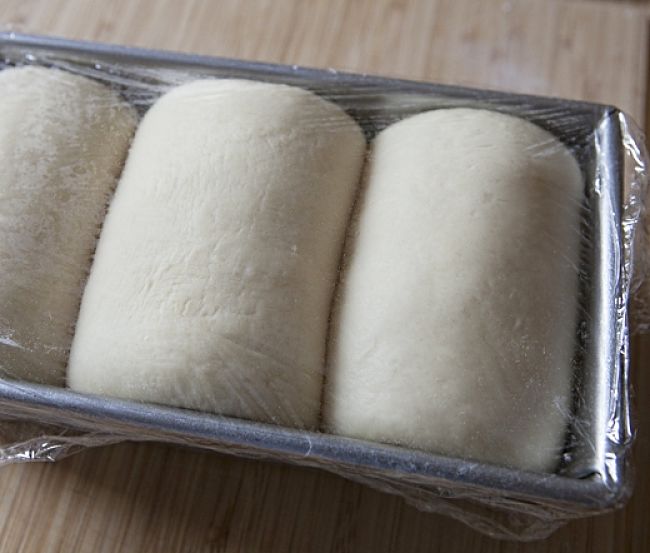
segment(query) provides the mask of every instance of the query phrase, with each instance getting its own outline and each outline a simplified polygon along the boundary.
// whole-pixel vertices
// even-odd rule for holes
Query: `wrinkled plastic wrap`
[[[36,93],[28,86],[10,106],[21,115],[0,125],[31,124],[0,144],[0,155],[21,167],[2,170],[0,196],[12,203],[1,222],[0,268],[5,281],[0,291],[0,463],[54,461],[81,449],[128,440],[171,442],[225,453],[318,467],[401,497],[419,509],[447,514],[488,535],[514,539],[542,538],[566,521],[620,507],[631,493],[630,329],[646,331],[650,318],[640,297],[647,268],[644,219],[648,159],[642,135],[629,116],[607,106],[288,67],[197,57],[8,34],[0,36],[0,93],[8,95],[1,74],[16,67],[37,66],[56,72],[53,84]],[[457,108],[444,130],[412,139],[402,122],[444,108]],[[431,175],[444,166],[443,194],[432,200],[421,168],[429,162]],[[487,168],[476,198],[458,188],[457,173],[477,182],[474,162]],[[502,158],[476,156],[475,151],[449,165],[446,151],[496,147]],[[571,171],[580,184],[577,198],[555,182]],[[523,216],[501,205],[509,192],[519,194],[518,207],[530,204]],[[494,273],[473,281],[473,258],[479,268],[495,259]],[[418,182],[411,212],[400,203],[411,182]],[[428,285],[438,279],[450,289],[433,301]],[[571,358],[561,367],[563,347],[546,336],[570,344]],[[440,258],[456,272],[449,273],[429,272]],[[431,235],[408,237],[419,224],[430,225]],[[461,114],[479,126],[464,136]],[[512,330],[498,327],[504,313],[512,313]],[[560,155],[563,173],[544,164]],[[528,271],[544,255],[540,278]],[[76,100],[77,76],[83,76],[84,93]],[[518,187],[521,180],[540,184],[543,190]],[[369,391],[340,392],[346,386],[368,387]],[[397,151],[404,165],[385,161]],[[556,274],[556,265],[571,273],[569,280]],[[456,247],[464,267],[453,267]],[[429,155],[421,137],[436,145]],[[6,296],[12,285],[22,301]],[[467,344],[454,342],[466,330]],[[77,113],[74,102],[89,103]]]

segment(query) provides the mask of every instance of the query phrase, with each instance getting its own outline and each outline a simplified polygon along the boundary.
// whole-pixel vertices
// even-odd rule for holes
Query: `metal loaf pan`
[[[524,117],[548,129],[574,151],[585,177],[586,194],[581,281],[581,326],[577,332],[574,410],[563,462],[556,475],[537,474],[374,443],[311,432],[306,432],[186,410],[78,394],[66,389],[0,380],[0,415],[35,420],[93,432],[95,436],[175,442],[248,456],[264,457],[324,468],[364,482],[382,482],[384,489],[399,490],[401,485],[447,497],[469,498],[507,505],[513,503],[543,508],[551,506],[569,513],[594,513],[618,504],[625,492],[625,455],[621,454],[630,435],[627,423],[627,319],[620,316],[621,271],[622,144],[616,108],[593,104],[302,68],[197,56],[5,33],[0,35],[0,69],[17,64],[53,65],[112,83],[142,112],[168,84],[198,77],[233,77],[286,83],[308,88],[340,104],[362,124],[368,138],[390,123],[411,114],[435,108],[458,106],[487,108]]]

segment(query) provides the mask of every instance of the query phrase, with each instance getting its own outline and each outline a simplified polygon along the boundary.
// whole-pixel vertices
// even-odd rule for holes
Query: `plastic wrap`
[[[489,535],[517,539],[542,538],[566,521],[620,507],[631,493],[629,451],[633,438],[630,407],[629,304],[637,302],[633,328],[643,330],[650,320],[640,299],[646,267],[643,225],[648,160],[641,134],[629,117],[609,106],[304,69],[164,53],[7,34],[0,37],[0,74],[17,66],[44,66],[67,80],[78,74],[115,100],[104,123],[92,97],[81,112],[104,133],[103,151],[78,135],[67,144],[65,114],[40,115],[53,108],[44,101],[22,106],[45,135],[57,137],[35,157],[41,161],[8,182],[0,177],[0,197],[20,196],[19,210],[41,200],[41,218],[13,213],[0,223],[6,245],[34,235],[35,220],[52,240],[46,248],[0,249],[0,270],[13,267],[0,293],[14,286],[40,322],[27,327],[29,345],[17,333],[27,314],[1,297],[0,462],[53,461],[80,449],[128,440],[166,441],[248,457],[273,459],[325,469],[403,498],[420,509],[448,514]],[[104,179],[87,224],[72,227],[91,245],[80,246],[60,230],[69,227],[48,212],[64,211],[67,222],[88,213],[87,207],[71,209],[67,192],[95,184]],[[67,286],[68,312],[82,313],[69,324],[56,310],[30,298],[29,286]],[[395,124],[443,108],[452,122],[416,135],[394,133]],[[89,159],[123,158],[138,113],[140,119],[123,171],[95,170]],[[30,268],[48,266],[55,277],[57,264],[76,270],[66,282],[31,279]],[[429,281],[448,289],[443,301],[430,293]],[[37,335],[51,336],[50,326],[59,328],[56,348]],[[78,255],[57,252],[57,236]],[[67,372],[66,387],[58,380],[38,376]],[[355,326],[345,310],[354,298]],[[24,128],[14,134],[17,145],[27,140]],[[364,387],[347,397],[340,386]],[[57,194],[27,192],[59,186]],[[463,114],[478,126],[469,133]],[[34,155],[10,158],[33,164]],[[563,190],[565,177],[580,184]],[[0,140],[0,157],[12,147]]]

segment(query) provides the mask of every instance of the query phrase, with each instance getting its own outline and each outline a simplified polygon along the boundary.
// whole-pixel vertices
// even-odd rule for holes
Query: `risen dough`
[[[0,70],[0,376],[63,385],[65,367],[82,290],[82,282],[86,274],[99,227],[109,196],[121,168],[136,121],[136,115],[108,88],[91,80],[54,69],[26,67]]]
[[[578,272],[583,181],[576,160],[566,148],[546,131],[521,119],[483,110],[453,109],[423,113],[389,127],[375,139],[367,169],[365,187],[349,241],[326,377],[325,428],[335,433],[429,450],[433,452],[535,470],[553,470],[561,453],[570,403],[572,366],[576,337]]]
[[[300,88],[238,80],[203,80],[177,87],[157,101],[140,124],[123,175],[107,215],[83,300],[69,367],[69,385],[76,390],[187,407],[240,417],[302,427],[315,427],[319,411],[328,315],[347,223],[365,152],[365,140],[359,126],[338,107]]]

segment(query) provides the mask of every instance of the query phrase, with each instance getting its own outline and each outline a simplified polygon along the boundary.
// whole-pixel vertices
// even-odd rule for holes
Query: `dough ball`
[[[317,426],[329,311],[347,224],[365,153],[365,140],[359,127],[342,109],[300,88],[240,80],[200,80],[175,88],[156,102],[141,123],[105,223],[83,300],[69,367],[69,386],[80,391],[160,403],[299,427]]]
[[[100,224],[111,192],[121,169],[137,119],[135,112],[107,87],[89,79],[58,70],[31,66],[0,70],[0,376],[52,384],[64,384],[65,369],[84,279],[87,273]]]
[[[324,426],[333,433],[402,445],[451,456],[540,471],[553,470],[562,451],[570,405],[573,358],[576,345],[578,279],[581,236],[580,227],[584,190],[580,169],[570,151],[548,132],[525,120],[489,111],[468,109],[443,109],[413,116],[386,129],[374,141],[352,232],[349,237],[332,335],[326,384]]]

